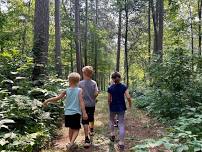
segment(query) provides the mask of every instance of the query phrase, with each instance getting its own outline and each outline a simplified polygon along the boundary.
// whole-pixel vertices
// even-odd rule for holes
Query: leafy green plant
[[[152,114],[159,118],[167,121],[168,122],[172,122],[171,128],[169,129],[170,133],[164,137],[157,140],[143,140],[141,144],[135,146],[132,150],[137,151],[149,151],[150,148],[154,148],[162,150],[162,151],[166,149],[175,152],[197,152],[202,150],[202,114],[201,112],[202,108],[202,104],[201,100],[202,96],[201,68],[201,58],[188,55],[184,49],[179,48],[172,50],[163,63],[153,63],[149,70],[152,81],[151,86],[144,94],[144,96],[136,98],[136,103],[139,108],[144,108]]]
[[[187,51],[181,48],[177,48],[172,50],[163,63],[153,63],[149,70],[150,74],[149,74],[152,78],[151,88],[149,88],[151,93],[146,95],[137,101],[141,103],[144,102],[145,106],[143,105],[144,108],[146,106],[149,111],[157,116],[173,119],[181,115],[183,109],[188,105],[192,107],[198,106],[201,101],[202,93],[202,84],[201,79],[198,79],[199,73],[194,71],[193,66],[198,65],[196,66],[200,67],[200,62],[197,62],[200,58],[195,58],[194,57],[195,62],[192,62],[193,58],[187,54]],[[198,64],[193,64],[196,62]],[[145,101],[148,99],[150,101]]]
[[[0,81],[4,80],[5,79],[12,79],[11,71],[12,72],[18,71],[19,75],[24,76],[28,78],[31,76],[33,62],[32,58],[25,56],[27,55],[22,55],[20,51],[18,50],[7,50],[9,51],[4,51],[0,53]]]
[[[0,102],[0,108],[2,120],[0,122],[0,150],[23,151],[28,152],[33,151],[39,149],[45,145],[51,138],[58,125],[57,124],[61,123],[58,118],[61,114],[62,110],[58,107],[52,107],[48,110],[52,111],[52,113],[44,111],[42,107],[42,103],[35,99],[30,99],[30,97],[21,95],[11,95],[13,96],[7,97]]]

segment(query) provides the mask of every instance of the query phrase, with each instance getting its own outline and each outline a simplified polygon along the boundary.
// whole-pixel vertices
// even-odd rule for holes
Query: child
[[[118,127],[118,121],[117,116],[115,116],[114,121],[114,127]],[[109,84],[108,88],[115,83],[114,82],[112,79],[110,83],[109,81]]]
[[[131,98],[129,94],[129,92],[126,86],[119,81],[121,81],[121,77],[120,73],[116,72],[115,71],[112,75],[112,79],[114,82],[108,89],[108,100],[110,112],[110,123],[111,135],[110,139],[113,143],[115,140],[114,125],[114,121],[116,114],[118,118],[119,136],[119,140],[118,147],[120,150],[124,150],[124,142],[125,130],[125,126],[124,117],[126,108],[125,97],[125,95],[127,99],[129,104],[129,108],[131,108]]]
[[[72,73],[68,75],[69,84],[69,88],[67,88],[65,92],[64,90],[60,95],[49,99],[44,102],[45,107],[48,103],[52,103],[57,101],[65,97],[66,95],[66,100],[64,101],[64,105],[65,123],[65,127],[68,127],[69,129],[69,138],[70,142],[71,143],[67,144],[67,149],[71,149],[78,135],[79,131],[79,130],[81,127],[80,123],[81,113],[82,115],[84,120],[88,120],[86,119],[88,118],[85,110],[85,107],[82,95],[83,92],[82,89],[77,86],[80,80],[80,75],[77,73]]]
[[[92,80],[93,72],[93,68],[90,66],[86,66],[82,69],[83,75],[83,79],[85,80],[80,81],[79,86],[80,87],[83,89],[83,94],[85,106],[86,112],[88,116],[88,120],[82,120],[82,123],[84,127],[85,139],[84,147],[89,147],[91,143],[88,135],[89,133],[89,127],[90,129],[90,135],[93,135],[94,129],[94,114],[95,110],[96,98],[98,95],[98,89],[97,84],[96,82]]]

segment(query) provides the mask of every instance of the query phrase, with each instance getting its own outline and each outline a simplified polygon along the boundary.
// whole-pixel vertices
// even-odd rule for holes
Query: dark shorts
[[[80,124],[81,120],[81,115],[79,114],[76,114],[72,115],[65,115],[65,127],[68,127],[72,129],[80,129],[81,127],[81,122]]]
[[[84,125],[88,125],[90,123],[88,122],[93,122],[94,121],[94,117],[95,107],[85,107],[87,115],[88,115],[88,119],[86,120],[82,120],[82,124]]]

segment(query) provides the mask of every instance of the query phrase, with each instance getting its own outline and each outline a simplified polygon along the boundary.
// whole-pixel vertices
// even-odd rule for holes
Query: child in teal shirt
[[[69,137],[70,143],[66,145],[69,150],[73,146],[76,139],[79,133],[81,127],[80,122],[81,118],[81,114],[83,118],[85,120],[89,119],[86,112],[84,103],[83,98],[83,90],[77,86],[80,80],[80,75],[77,73],[72,73],[68,76],[69,84],[69,88],[68,88],[59,95],[55,97],[51,98],[47,100],[43,103],[45,106],[49,103],[52,103],[64,98],[66,95],[66,99],[64,102],[64,107],[65,123],[65,127],[68,127],[69,129]]]

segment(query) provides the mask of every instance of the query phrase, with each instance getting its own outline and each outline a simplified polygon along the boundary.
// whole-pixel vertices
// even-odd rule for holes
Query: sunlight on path
[[[95,134],[92,139],[93,143],[92,147],[88,149],[84,149],[83,147],[84,139],[84,133],[82,128],[80,131],[80,133],[76,141],[78,145],[78,149],[73,151],[76,152],[90,152],[94,151],[99,152],[115,152],[114,145],[115,144],[110,143],[109,139],[108,122],[108,117],[107,98],[106,94],[100,94],[98,98],[98,102],[96,107],[95,120]],[[134,108],[131,112],[127,112],[126,117],[126,142],[125,140],[126,146],[126,152],[130,151],[130,148],[137,144],[138,143],[143,139],[152,138],[154,139],[159,137],[163,135],[164,133],[164,128],[153,120],[146,116],[147,115],[143,112]],[[69,130],[64,127],[62,127],[58,132],[59,137],[53,142],[54,144],[51,150],[45,150],[42,152],[61,152],[66,151],[66,147],[65,147],[68,142],[68,131]],[[118,129],[117,131],[117,136],[118,134]],[[117,139],[116,144],[118,141]]]

